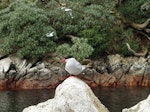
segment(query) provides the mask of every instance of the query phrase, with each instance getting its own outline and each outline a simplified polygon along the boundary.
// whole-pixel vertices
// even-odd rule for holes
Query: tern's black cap
[[[73,58],[73,56],[71,55],[67,55],[69,56],[65,57],[65,59]]]

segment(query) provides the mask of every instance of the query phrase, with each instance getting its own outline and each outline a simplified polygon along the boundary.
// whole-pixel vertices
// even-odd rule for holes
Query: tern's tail
[[[83,64],[82,66],[82,71],[86,68]]]
[[[91,68],[91,66],[87,65],[82,65],[82,70],[84,70],[86,68]]]

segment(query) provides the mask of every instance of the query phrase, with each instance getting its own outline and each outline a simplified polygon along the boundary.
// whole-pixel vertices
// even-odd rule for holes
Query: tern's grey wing
[[[83,68],[84,70],[84,66],[83,66],[78,62],[76,62],[77,68],[82,70]]]
[[[71,59],[67,59],[67,62],[65,68],[66,71],[71,74],[76,75],[80,74],[82,71],[82,66],[76,59],[72,58]]]

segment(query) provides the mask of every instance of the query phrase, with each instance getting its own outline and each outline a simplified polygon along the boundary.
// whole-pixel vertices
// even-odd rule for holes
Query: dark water
[[[108,108],[110,112],[122,112],[123,107],[124,108],[128,108],[134,106],[136,104],[140,101],[146,99],[150,93],[150,87],[121,87],[117,88],[100,88],[94,89],[94,91],[95,95],[99,98],[102,103],[103,104]]]
[[[129,88],[122,87],[118,88],[97,88],[93,89],[93,90],[95,94],[100,100],[109,110],[111,112],[121,112],[122,109],[126,107],[130,107],[134,105],[140,101],[145,99],[150,93],[150,88],[146,87],[131,87]],[[34,105],[40,102],[43,102],[49,99],[49,98],[53,98],[54,94],[54,89],[50,90],[33,90],[15,91],[0,91],[0,112],[22,112],[22,110],[26,107],[31,106],[29,105]]]

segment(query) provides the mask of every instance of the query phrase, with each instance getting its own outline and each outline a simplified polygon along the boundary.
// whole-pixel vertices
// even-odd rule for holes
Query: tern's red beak
[[[65,59],[61,59],[60,61],[61,63],[65,63],[67,61]]]

